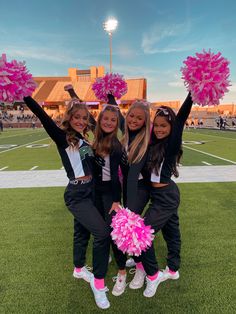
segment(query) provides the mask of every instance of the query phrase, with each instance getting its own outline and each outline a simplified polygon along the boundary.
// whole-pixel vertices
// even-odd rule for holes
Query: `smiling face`
[[[76,131],[80,133],[84,133],[83,132],[86,128],[88,124],[88,112],[84,109],[78,109],[73,113],[69,122],[72,128]]]
[[[161,140],[162,139],[166,138],[170,134],[171,130],[171,124],[170,124],[165,116],[156,116],[153,123],[153,131],[157,139]]]
[[[127,126],[130,131],[135,131],[140,129],[144,126],[145,122],[145,112],[140,108],[132,108],[126,118],[126,120]]]
[[[117,115],[116,113],[111,111],[105,110],[102,114],[102,116],[100,122],[100,127],[103,132],[108,133],[112,133],[117,127],[118,122]]]

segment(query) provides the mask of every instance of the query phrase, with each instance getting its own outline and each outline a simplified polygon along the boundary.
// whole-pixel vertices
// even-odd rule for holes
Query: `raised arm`
[[[182,135],[185,123],[190,113],[192,106],[193,103],[190,92],[189,92],[177,115],[170,138],[168,145],[167,155],[173,156],[174,155],[178,153],[182,143]]]
[[[82,101],[76,93],[72,85],[71,84],[67,84],[69,85],[64,86],[64,90],[68,92],[71,98],[76,98],[80,101],[82,102]],[[91,131],[94,132],[96,125],[96,121],[92,114],[89,111],[89,123]]]
[[[28,96],[23,98],[25,103],[28,107],[38,118],[41,122],[49,136],[57,143],[55,144],[62,145],[65,141],[65,132],[56,125],[55,123],[41,107],[32,97]]]
[[[176,118],[181,124],[182,121],[183,127],[190,113],[192,106],[193,103],[190,92],[189,92],[184,102],[178,112]]]

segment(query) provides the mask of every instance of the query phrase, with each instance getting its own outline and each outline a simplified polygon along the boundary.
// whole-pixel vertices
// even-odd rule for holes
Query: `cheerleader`
[[[153,244],[147,251],[141,254],[141,259],[146,275],[146,288],[143,293],[145,297],[154,297],[158,286],[163,281],[170,279],[179,279],[179,274],[181,239],[180,235],[178,209],[180,201],[180,197],[179,190],[175,182],[170,179],[172,175],[178,177],[177,165],[182,154],[182,135],[185,123],[191,110],[192,104],[192,100],[190,92],[187,97],[176,116],[174,112],[171,108],[164,106],[157,109],[153,123],[151,135],[151,143],[148,154],[147,168],[150,174],[151,188],[150,195],[151,203],[144,216],[145,225],[150,225],[157,232],[161,230],[164,238],[167,244],[168,251],[167,262],[167,267],[163,272],[159,271]]]
[[[109,308],[110,304],[105,293],[109,290],[105,287],[104,280],[107,272],[109,255],[110,237],[109,229],[102,216],[94,205],[93,198],[94,183],[93,178],[94,155],[91,147],[85,139],[86,134],[88,129],[89,113],[86,105],[77,100],[72,100],[69,104],[63,119],[62,126],[59,128],[34,99],[30,97],[24,97],[24,101],[32,112],[39,118],[45,129],[56,145],[69,180],[64,196],[65,202],[69,210],[73,215],[78,224],[79,231],[82,238],[86,240],[88,235],[92,234],[94,238],[93,243],[93,275],[88,280],[94,295],[97,306],[102,309]],[[77,273],[86,272],[83,262],[77,267]]]
[[[103,109],[100,113],[97,121],[97,125],[95,131],[95,137],[93,147],[96,161],[95,170],[95,205],[99,210],[104,218],[108,226],[110,226],[113,214],[119,209],[121,202],[121,184],[119,178],[119,168],[123,151],[122,146],[117,137],[117,134],[119,122],[119,115],[117,106],[111,105],[104,105]],[[125,268],[126,260],[126,255],[119,250],[111,239],[111,243],[114,256],[119,269],[118,274],[115,278],[116,282],[113,288],[112,293],[113,295],[118,296],[124,292],[126,287],[126,272]],[[110,96],[110,102],[114,103],[115,99]]]
[[[147,179],[147,175],[144,170],[144,166],[147,158],[147,153],[150,137],[150,114],[149,103],[137,99],[130,107],[127,113],[125,121],[125,134],[122,142],[126,152],[122,159],[123,185],[123,205],[138,214],[142,214],[143,211],[149,200],[149,183]],[[135,257],[133,261],[132,257],[126,261],[126,266],[136,266],[135,276],[128,286],[132,289],[138,289],[143,285],[145,278],[145,273],[139,258]]]
[[[95,205],[102,215],[108,226],[110,226],[112,217],[121,204],[121,184],[119,178],[119,167],[121,163],[121,159],[124,154],[122,146],[117,137],[118,127],[122,129],[122,125],[119,119],[121,115],[117,104],[113,95],[109,93],[108,98],[108,104],[104,104],[103,108],[98,117],[95,128],[93,148],[96,162],[94,170],[95,186]],[[112,291],[112,295],[119,296],[125,291],[126,285],[126,255],[119,250],[111,239],[113,254],[119,270],[117,276],[114,278],[116,282]],[[89,240],[89,234],[87,235],[87,239],[81,237],[77,227],[78,223],[75,219],[74,224],[74,264],[79,263],[80,260],[85,261],[86,251]],[[71,84],[64,87],[73,98],[78,98]],[[74,277],[78,278],[75,269],[74,273]]]

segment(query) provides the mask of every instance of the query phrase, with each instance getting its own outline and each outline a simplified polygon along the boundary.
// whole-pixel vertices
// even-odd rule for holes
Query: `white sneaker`
[[[135,269],[135,275],[129,285],[129,288],[134,289],[138,289],[143,287],[146,274],[143,270],[139,269]]]
[[[80,272],[76,272],[76,270],[74,267],[73,276],[74,277],[78,279],[83,279],[87,282],[89,283],[91,280],[91,279],[93,276],[92,272],[91,272],[88,270],[92,268],[90,268],[86,266],[82,267]]]
[[[146,279],[146,287],[143,293],[144,296],[149,298],[154,296],[156,292],[157,288],[159,285],[163,280],[163,273],[160,271],[159,270],[158,277],[154,280],[150,280],[147,276]]]
[[[95,301],[98,307],[102,309],[106,309],[110,307],[110,303],[108,299],[107,300],[106,292],[107,292],[110,290],[106,287],[102,289],[96,289],[95,285],[94,284],[94,276],[90,282],[90,285],[94,295]]]
[[[108,263],[111,263],[112,261],[112,257],[113,256],[109,255],[109,259]]]
[[[130,259],[127,259],[126,263],[126,267],[130,267],[128,268],[132,267],[135,267],[136,264],[133,258],[128,258]]]
[[[167,265],[166,267],[163,271],[163,278],[162,282],[163,281],[170,279],[175,280],[179,279],[180,276],[178,271],[174,272],[170,272],[169,268]]]
[[[116,281],[116,282],[113,288],[112,293],[115,296],[119,296],[124,293],[126,286],[126,279],[127,275],[122,275],[118,273],[118,275],[112,279],[115,281]]]

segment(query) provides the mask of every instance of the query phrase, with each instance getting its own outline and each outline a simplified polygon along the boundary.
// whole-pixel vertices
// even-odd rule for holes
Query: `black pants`
[[[129,208],[129,209],[137,214],[141,215],[142,214],[144,209],[148,202],[150,197],[150,188],[148,184],[145,180],[141,179],[139,181],[138,179],[137,195],[133,196],[134,195],[127,195],[127,184],[124,180],[123,187],[123,199],[124,207],[127,207],[127,203],[131,203],[128,200],[129,197],[132,197],[132,208]]]
[[[180,236],[179,224],[178,209],[180,201],[180,197],[179,190],[176,184],[172,180],[169,185],[160,188],[156,188],[152,187],[150,193],[151,203],[144,216],[144,220],[146,225],[151,225],[156,234],[160,229],[167,244],[168,251],[167,262],[168,267],[175,272],[179,269],[180,263],[181,235]],[[154,275],[158,270],[158,264],[156,259],[155,252],[153,244],[147,251],[142,253],[140,257],[143,264],[145,270],[148,275]]]
[[[146,182],[142,179],[138,181],[138,192],[136,197],[135,200],[133,208],[130,208],[130,210],[140,215],[142,214],[145,208],[149,201],[150,197],[150,188]],[[139,256],[133,256],[134,261],[137,263],[141,262],[141,257]],[[129,197],[128,195],[127,197]]]
[[[112,221],[112,217],[116,214],[114,211],[110,214],[109,213],[109,209],[110,211],[113,202],[112,193],[111,182],[109,181],[102,181],[104,182],[97,183],[95,186],[95,206],[97,207],[101,214],[104,218],[111,233],[112,229],[110,226]],[[123,252],[118,249],[116,245],[112,240],[110,237],[110,241],[112,248],[115,260],[119,269],[121,270],[125,269],[126,260],[126,256]]]
[[[77,234],[80,240],[79,247],[82,247],[81,256],[83,253],[83,247],[86,251],[84,244],[89,239],[89,232],[93,235],[94,239],[93,244],[93,271],[95,278],[101,279],[105,277],[107,271],[109,255],[110,238],[110,234],[109,229],[103,218],[97,209],[94,205],[93,198],[93,190],[94,186],[92,182],[90,182],[85,184],[77,185],[68,184],[64,196],[65,202],[69,210],[73,215],[76,221],[77,230]],[[74,265],[78,267],[83,266],[80,258],[80,264]],[[82,260],[86,257],[83,255]]]

